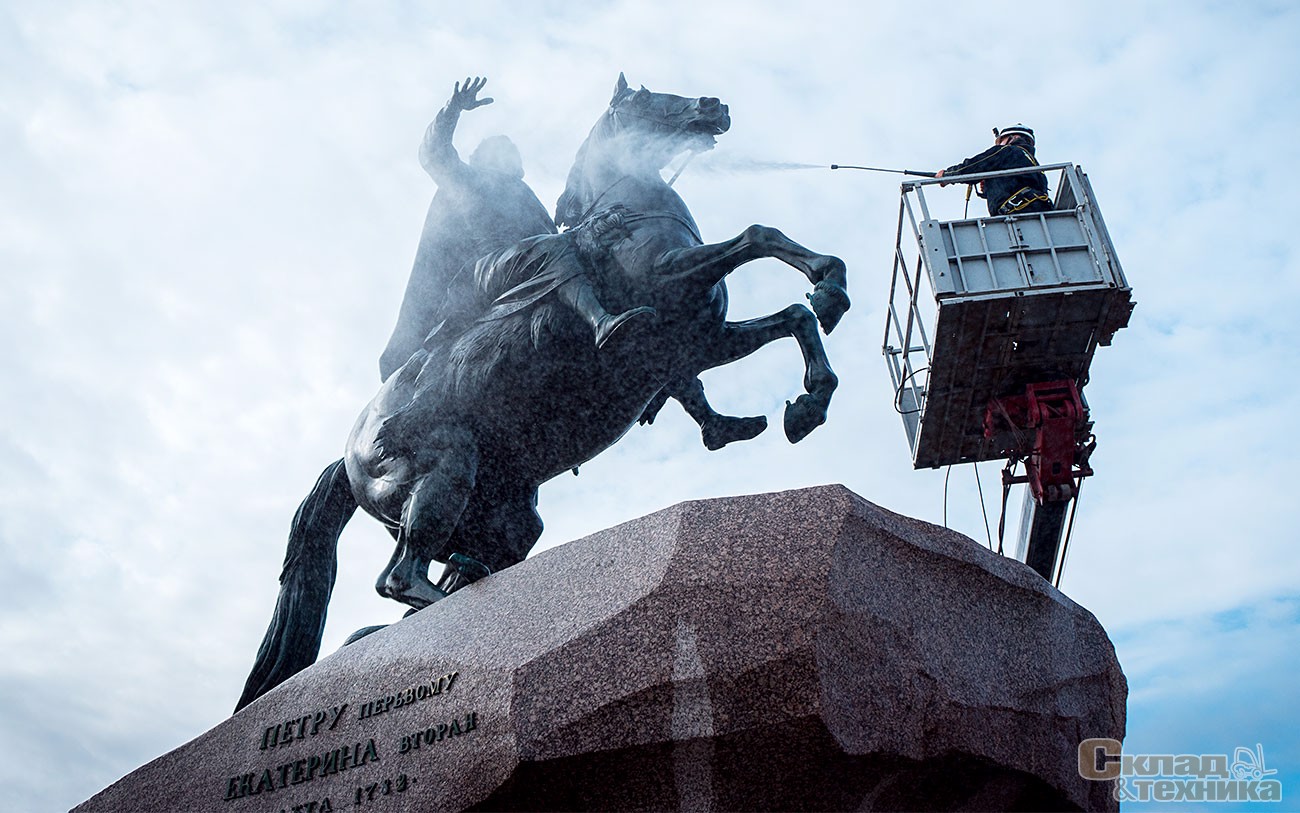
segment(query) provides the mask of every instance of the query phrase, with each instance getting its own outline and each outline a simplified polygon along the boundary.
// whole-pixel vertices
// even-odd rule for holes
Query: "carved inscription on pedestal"
[[[301,715],[264,726],[255,746],[268,760],[224,781],[221,797],[228,802],[272,793],[283,798],[264,798],[283,813],[332,813],[337,810],[378,805],[387,797],[405,793],[420,781],[421,765],[412,763],[412,753],[435,750],[480,728],[480,716],[476,710],[458,710],[427,704],[450,695],[460,674],[451,671],[379,696],[352,700],[325,708],[306,710]],[[426,720],[414,720],[408,732],[389,740],[366,731],[377,723],[377,719],[405,708],[428,705]],[[310,794],[312,783],[373,766],[379,770],[364,770],[364,781],[348,783],[342,794],[334,781],[321,789],[330,793]],[[300,790],[311,797],[288,804],[281,791]],[[314,739],[326,735],[333,747],[313,746]],[[337,745],[340,736],[352,741]]]
[[[449,691],[459,675],[455,671],[412,687],[407,687],[387,696],[370,700],[361,704],[358,719],[364,719],[435,697]]]

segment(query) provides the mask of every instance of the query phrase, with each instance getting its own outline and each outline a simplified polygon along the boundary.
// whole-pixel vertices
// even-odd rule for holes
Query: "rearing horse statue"
[[[536,502],[540,484],[595,457],[702,371],[739,360],[777,338],[794,337],[805,359],[804,393],[786,407],[783,429],[794,443],[823,423],[837,380],[826,358],[817,326],[830,333],[849,307],[843,261],[805,249],[771,227],[753,225],[729,242],[704,244],[686,203],[660,175],[664,165],[685,150],[708,149],[730,126],[728,107],[713,97],[689,98],[630,88],[620,74],[612,101],[580,149],[557,207],[556,222],[570,231],[535,237],[479,260],[473,271],[483,310],[477,319],[437,328],[410,360],[387,380],[361,414],[348,440],[343,464],[329,467],[294,519],[276,612],[237,709],[312,663],[318,653],[337,560],[337,537],[355,504],[378,519],[396,536],[396,549],[376,585],[380,593],[419,610],[476,579],[523,560],[543,530]],[[797,303],[765,318],[728,323],[725,278],[740,265],[762,256],[777,258],[797,269],[812,283],[811,310]],[[618,339],[597,350],[589,326],[536,278],[556,272],[566,262],[588,275],[602,306],[615,313],[649,306],[656,315],[622,329]],[[427,572],[434,561],[448,564],[436,585]]]

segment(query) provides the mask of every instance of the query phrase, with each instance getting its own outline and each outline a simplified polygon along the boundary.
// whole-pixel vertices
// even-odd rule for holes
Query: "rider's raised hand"
[[[473,78],[467,77],[463,83],[455,83],[453,94],[447,106],[455,110],[464,111],[471,110],[492,103],[493,99],[489,96],[482,99],[476,99],[477,94],[486,84],[486,78],[475,77]]]

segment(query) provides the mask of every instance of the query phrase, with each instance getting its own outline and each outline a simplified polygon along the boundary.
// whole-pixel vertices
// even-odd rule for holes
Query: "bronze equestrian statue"
[[[849,307],[843,261],[805,249],[770,227],[754,225],[729,242],[704,244],[685,201],[661,177],[661,169],[682,151],[708,149],[730,126],[728,107],[713,97],[690,98],[630,89],[620,74],[611,103],[579,150],[554,220],[569,231],[533,235],[461,266],[458,298],[362,412],[348,439],[343,462],[329,466],[294,518],[276,610],[237,710],[315,661],[336,569],[338,535],[357,505],[386,525],[398,543],[376,586],[380,593],[419,610],[489,573],[522,561],[542,532],[536,494],[540,484],[597,456],[672,395],[688,403],[700,372],[741,359],[784,335],[795,338],[805,359],[804,393],[785,407],[784,431],[796,443],[823,422],[836,382],[817,330],[831,331]],[[780,259],[803,273],[813,285],[809,308],[796,304],[764,318],[728,323],[725,277],[739,266],[762,256]],[[601,348],[593,340],[592,325],[551,280],[586,278],[602,308],[615,315],[648,308]],[[434,561],[446,564],[436,584],[427,572]]]

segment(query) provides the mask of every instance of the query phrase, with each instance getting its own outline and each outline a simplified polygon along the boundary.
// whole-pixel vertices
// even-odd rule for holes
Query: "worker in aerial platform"
[[[941,178],[1039,166],[1035,153],[1035,141],[1032,129],[1019,124],[1001,129],[994,128],[995,142],[994,146],[960,163],[939,171],[934,177]],[[997,177],[978,181],[980,188],[978,194],[986,200],[990,215],[1008,215],[1048,211],[1052,208],[1045,175],[1039,171],[1020,175]]]

